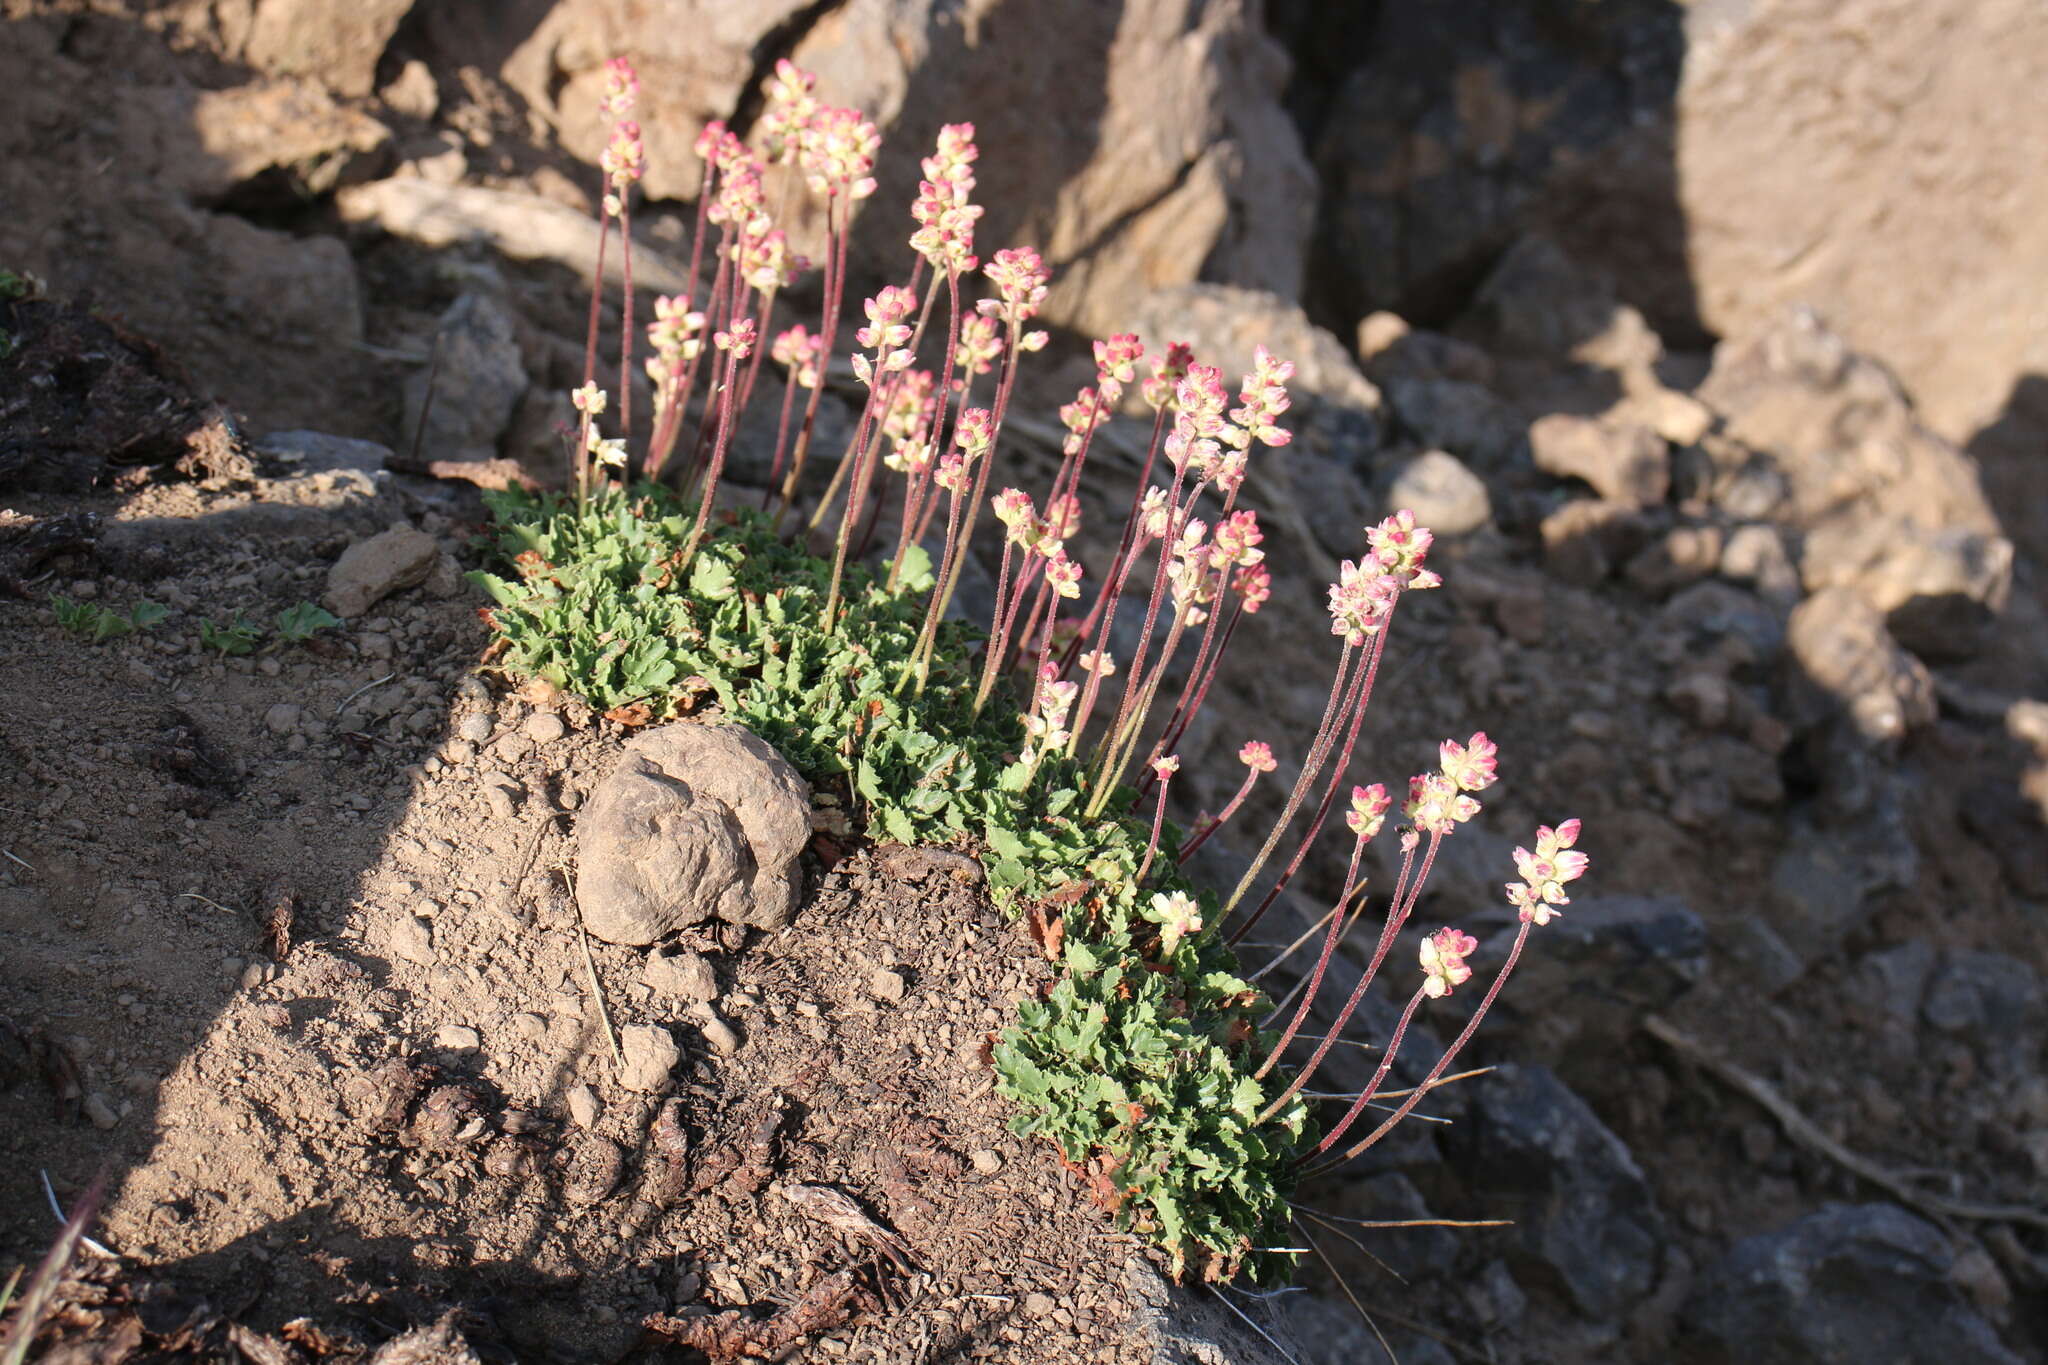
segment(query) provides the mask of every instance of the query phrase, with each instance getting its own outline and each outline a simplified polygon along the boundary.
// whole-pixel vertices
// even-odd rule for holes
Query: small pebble
[[[460,766],[469,762],[476,756],[476,746],[472,741],[462,738],[448,740],[441,753],[445,762],[452,766]]]
[[[437,1030],[434,1038],[435,1046],[443,1050],[457,1052],[471,1052],[481,1049],[481,1036],[475,1028],[459,1025],[444,1025]]]
[[[274,733],[281,734],[289,734],[298,726],[302,713],[302,707],[292,703],[278,703],[267,709],[264,720],[266,727]]]
[[[601,1116],[601,1104],[595,1092],[587,1083],[580,1083],[567,1091],[566,1100],[572,1120],[581,1128],[594,1130]]]
[[[907,984],[902,971],[891,968],[879,968],[870,975],[868,986],[870,993],[878,1000],[890,1003],[900,1003],[905,997]]]
[[[731,1027],[714,1015],[708,1021],[700,1023],[699,1028],[706,1043],[716,1055],[723,1057],[731,1056],[738,1050],[739,1040]]]
[[[1022,1307],[1025,1315],[1032,1318],[1042,1318],[1053,1312],[1056,1306],[1051,1297],[1042,1293],[1035,1292],[1025,1295]]]
[[[481,744],[489,741],[494,731],[494,723],[490,715],[477,711],[465,717],[456,727],[456,737],[472,744]]]
[[[85,1114],[97,1129],[111,1130],[119,1123],[120,1117],[105,1096],[98,1092],[92,1092],[85,1097],[82,1108]]]
[[[524,726],[527,736],[537,744],[550,743],[561,738],[567,729],[557,712],[539,711],[529,717]]]
[[[390,938],[390,949],[402,959],[421,965],[431,964],[434,957],[431,929],[426,922],[411,915],[401,915],[393,925]]]
[[[970,1161],[974,1170],[980,1174],[992,1175],[1002,1171],[1004,1161],[1000,1154],[990,1149],[974,1150],[970,1155]]]

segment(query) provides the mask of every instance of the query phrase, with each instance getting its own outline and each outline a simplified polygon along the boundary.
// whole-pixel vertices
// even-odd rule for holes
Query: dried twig
[[[351,702],[375,688],[389,682],[397,676],[393,671],[371,682],[358,689],[343,700],[335,709],[334,715],[338,717],[343,713]]]
[[[615,1076],[623,1074],[625,1067],[622,1050],[615,1033],[589,944],[587,931],[579,920],[577,928],[582,958],[587,974],[588,982],[609,1047],[615,1063]]]
[[[1905,1203],[1928,1214],[1971,1221],[2006,1222],[2048,1229],[2048,1212],[2025,1205],[1983,1205],[1954,1200],[1916,1189],[1905,1178],[1854,1152],[1830,1137],[1768,1082],[1708,1050],[1703,1044],[1656,1014],[1644,1016],[1642,1028],[1712,1076],[1758,1103],[1775,1118],[1790,1139],[1840,1166]]]

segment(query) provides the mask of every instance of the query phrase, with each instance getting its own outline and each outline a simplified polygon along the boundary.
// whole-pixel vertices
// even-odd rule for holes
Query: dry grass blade
[[[1227,1286],[1211,1286],[1212,1293],[1216,1300],[1261,1338],[1290,1365],[1300,1365],[1296,1358],[1287,1352],[1276,1339],[1241,1309],[1231,1302],[1227,1295]]]
[[[4,1339],[0,1339],[0,1365],[20,1365],[28,1359],[28,1352],[36,1334],[53,1303],[65,1270],[85,1237],[85,1230],[98,1210],[105,1184],[104,1176],[97,1178],[78,1202],[55,1242],[50,1248],[24,1292],[15,1317]]]
[[[578,939],[589,985],[616,1069],[615,1074],[623,1074],[625,1066],[622,1050],[615,1032],[589,943],[588,932],[578,920]]]
[[[1302,1232],[1314,1253],[1337,1284],[1356,1313],[1372,1333],[1392,1365],[1399,1365],[1398,1358],[1373,1317],[1353,1291],[1348,1282],[1338,1271],[1334,1264],[1313,1237],[1297,1222],[1297,1229]],[[1334,1227],[1330,1230],[1336,1231],[1369,1257],[1393,1274],[1377,1257],[1341,1229]],[[1397,1280],[1402,1278],[1396,1274]]]
[[[1919,1190],[1901,1176],[1856,1153],[1830,1137],[1764,1079],[1711,1052],[1704,1045],[1663,1018],[1654,1014],[1643,1017],[1642,1028],[1691,1062],[1765,1108],[1793,1141],[1823,1156],[1866,1181],[1881,1188],[1909,1206],[1935,1216],[1974,1221],[2015,1223],[2048,1230],[2048,1212],[2026,1205],[1984,1205],[1949,1199]]]

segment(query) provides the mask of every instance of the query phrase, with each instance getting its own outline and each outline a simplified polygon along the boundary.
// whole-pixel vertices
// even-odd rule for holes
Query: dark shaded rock
[[[1703,582],[1675,593],[1660,612],[1660,627],[1680,633],[1687,640],[1690,653],[1703,653],[1707,645],[1723,637],[1733,636],[1746,644],[1757,661],[1767,663],[1778,655],[1784,644],[1785,628],[1782,616],[1758,596],[1725,583]]]
[[[1525,426],[1513,410],[1489,389],[1469,381],[1442,378],[1397,376],[1387,380],[1384,393],[1397,422],[1421,444],[1445,450],[1486,471],[1497,471],[1512,463],[1525,446]]]
[[[1617,1317],[1650,1292],[1657,1277],[1663,1220],[1644,1176],[1627,1147],[1550,1070],[1542,1066],[1510,1064],[1475,1082],[1474,1111],[1442,1140],[1501,1216],[1514,1219],[1521,1257],[1557,1281],[1582,1313],[1597,1320]]]
[[[1850,932],[1868,919],[1878,892],[1911,885],[1918,867],[1917,851],[1892,799],[1876,800],[1866,817],[1829,825],[1806,813],[1793,816],[1785,847],[1773,869],[1771,885],[1772,923],[1788,946],[1809,964],[1835,951]]]
[[[1947,954],[1929,981],[1920,1011],[1926,1022],[1940,1031],[1964,1038],[1981,1051],[1998,1070],[2016,1074],[2028,1071],[2040,1058],[2045,994],[2040,977],[2028,963],[1996,951],[1955,951]]]
[[[1640,552],[1654,531],[1648,517],[1634,505],[1593,499],[1574,499],[1553,510],[1541,523],[1545,568],[1552,576],[1577,586],[1592,587],[1607,578],[1618,566]]]
[[[1684,1309],[1683,1324],[1709,1347],[1705,1358],[1716,1365],[1859,1365],[1873,1361],[2018,1365],[2020,1358],[2004,1348],[1990,1325],[1969,1306],[1951,1277],[1956,1255],[1940,1230],[1892,1204],[1830,1205],[1773,1231],[1744,1239],[1707,1272]]]
[[[1681,899],[1665,896],[1576,897],[1561,916],[1542,931],[1541,952],[1525,952],[1496,1007],[1526,1021],[1517,1032],[1537,1028],[1547,1055],[1560,1056],[1590,1048],[1605,1058],[1634,1032],[1641,1015],[1666,1008],[1705,977],[1708,936],[1704,921]],[[1483,974],[1503,964],[1517,930],[1510,928],[1488,938],[1471,964]]]
[[[517,320],[507,304],[490,291],[471,290],[457,299],[442,316],[434,338],[437,362],[429,371],[421,370],[408,380],[405,391],[405,433],[419,432],[419,460],[480,461],[493,459],[529,381],[517,339]]]
[[[1457,7],[1379,5],[1359,63],[1346,73],[1312,148],[1325,183],[1313,258],[1339,305],[1354,318],[1378,306],[1427,317],[1532,220],[1575,230],[1624,273],[1667,284],[1674,312],[1688,312],[1684,223],[1676,213],[1669,125],[1659,122],[1675,96],[1686,47],[1680,7],[1646,2],[1557,7],[1482,0]],[[1327,43],[1332,7],[1318,5],[1310,35],[1317,46]]]

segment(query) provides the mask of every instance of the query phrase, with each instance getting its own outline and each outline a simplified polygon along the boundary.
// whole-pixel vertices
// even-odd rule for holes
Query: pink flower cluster
[[[1572,848],[1580,833],[1581,821],[1570,818],[1555,828],[1538,826],[1535,853],[1518,846],[1513,853],[1523,881],[1507,885],[1507,900],[1517,907],[1521,920],[1543,926],[1559,913],[1554,907],[1570,903],[1562,887],[1583,875],[1589,864],[1589,856]]]
[[[934,155],[922,160],[923,179],[911,211],[919,227],[910,239],[910,246],[938,271],[955,276],[971,272],[979,264],[974,252],[975,226],[983,211],[970,198],[976,182],[971,168],[978,156],[972,123],[942,125]]]
[[[877,185],[871,173],[880,142],[877,128],[857,110],[821,105],[801,129],[798,160],[813,192],[832,198],[843,196],[855,200],[871,196]]]

